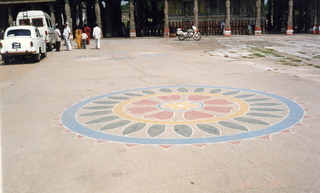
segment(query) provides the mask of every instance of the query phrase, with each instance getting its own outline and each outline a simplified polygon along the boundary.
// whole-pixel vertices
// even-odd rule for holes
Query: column
[[[260,36],[261,34],[261,0],[257,0],[256,3],[256,16],[255,29],[255,33],[254,31],[255,36]]]
[[[199,30],[198,21],[198,0],[194,0],[194,26],[196,26]]]
[[[320,33],[320,22],[319,24],[320,16],[320,5],[319,1],[315,0],[315,6],[316,4],[315,8],[316,6],[315,14],[317,19],[316,20],[318,23],[318,31],[317,31],[319,35]]]
[[[54,8],[52,3],[51,2],[49,6],[50,12],[50,16],[52,21],[52,25],[54,26],[56,22],[56,20],[54,12]]]
[[[8,20],[9,26],[13,26],[13,23],[12,10],[10,6],[8,9]]]
[[[130,25],[130,38],[135,38],[136,36],[135,22],[134,11],[134,5],[133,0],[129,0],[129,7],[130,11],[129,9]]]
[[[224,36],[231,36],[231,32],[230,19],[230,0],[226,0],[226,14],[225,23],[225,27]]]
[[[66,17],[66,21],[69,23],[69,27],[72,34],[73,32],[72,26],[73,27],[72,21],[71,12],[69,1],[70,0],[65,0],[65,12],[67,19]]]
[[[287,27],[286,34],[289,35],[293,35],[293,0],[289,0],[289,2],[288,7],[289,5],[288,12],[288,16]]]
[[[100,7],[99,0],[95,0],[95,13],[96,19],[96,23],[102,30],[101,18]]]
[[[169,11],[168,11],[169,9],[168,4],[168,0],[165,0],[164,3],[164,17],[165,21],[164,28],[164,37],[169,37],[169,32],[170,34],[169,27],[169,16],[168,18]]]
[[[312,33],[315,34],[320,34],[320,25],[318,25],[318,16],[319,12],[318,9],[319,3],[318,5],[317,1],[314,2],[315,6],[314,17],[314,21]]]

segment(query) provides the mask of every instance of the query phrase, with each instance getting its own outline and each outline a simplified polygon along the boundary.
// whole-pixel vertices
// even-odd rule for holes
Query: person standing
[[[75,32],[75,39],[74,40],[77,44],[79,49],[83,48],[82,47],[82,30],[81,29],[77,29]]]
[[[86,42],[88,37],[86,33],[84,31],[82,34],[82,48],[85,49],[86,49]]]
[[[66,49],[67,51],[71,51],[72,47],[71,49],[71,44],[70,37],[71,33],[70,29],[68,25],[68,22],[66,22],[64,26],[65,27],[63,32],[64,40],[65,38]]]
[[[90,45],[91,30],[85,23],[83,30],[87,35],[88,37],[86,40],[86,44],[89,45]]]
[[[61,34],[58,24],[57,23],[55,27],[56,27],[54,31],[54,35],[56,40],[56,46],[55,44],[56,50],[58,52],[60,51],[61,41]]]
[[[93,36],[95,39],[95,41],[96,49],[100,50],[100,40],[102,36],[102,32],[100,27],[99,27],[97,23],[95,28],[94,26],[93,32]]]
[[[224,34],[225,30],[226,23],[223,21],[219,24],[221,25],[222,34]]]

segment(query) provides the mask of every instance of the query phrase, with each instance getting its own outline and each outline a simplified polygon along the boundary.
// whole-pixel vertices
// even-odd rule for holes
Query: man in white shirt
[[[56,40],[56,46],[55,44],[56,51],[58,51],[59,53],[60,49],[61,38],[61,34],[58,24],[56,24],[56,27],[54,31],[54,35]]]
[[[95,25],[97,26],[93,28],[93,36],[95,39],[95,41],[96,49],[100,50],[100,40],[102,36],[102,32],[100,26],[99,28],[98,24]]]
[[[66,22],[64,26],[65,26],[63,33],[63,34],[65,41],[66,45],[66,49],[67,51],[71,51],[72,47],[71,49],[71,44],[70,37],[71,33],[70,29],[68,25],[68,22]]]

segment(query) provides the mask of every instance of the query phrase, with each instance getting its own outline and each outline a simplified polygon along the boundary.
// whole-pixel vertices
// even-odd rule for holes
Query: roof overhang
[[[56,0],[13,0],[15,1],[11,0],[1,0],[0,3],[1,4],[7,4],[5,5],[16,4],[31,3],[43,3],[52,2],[56,2]]]

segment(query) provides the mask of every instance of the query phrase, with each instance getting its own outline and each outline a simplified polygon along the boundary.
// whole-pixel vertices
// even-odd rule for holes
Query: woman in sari
[[[75,33],[76,38],[75,36],[75,41],[77,44],[79,49],[83,48],[82,47],[82,30],[81,29],[77,29]]]
[[[86,40],[86,44],[89,45],[90,43],[91,30],[85,23],[84,27],[83,31],[84,29],[84,33],[86,33],[88,37]]]

